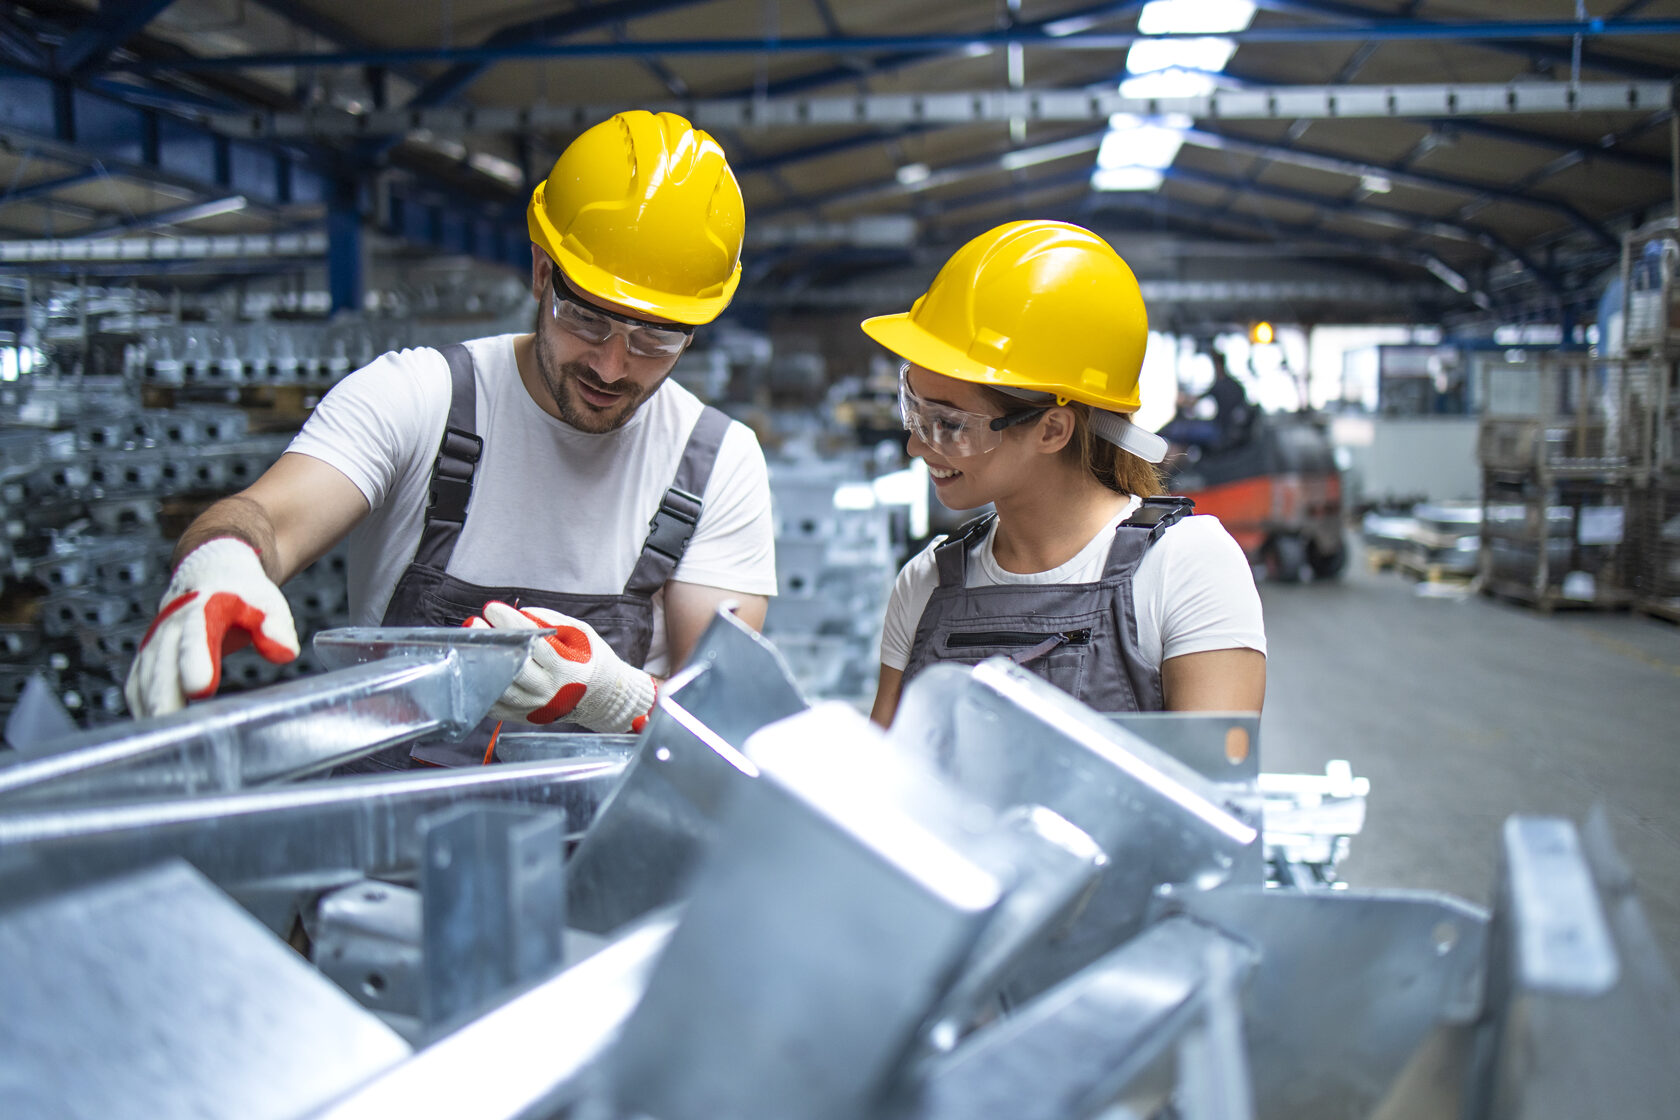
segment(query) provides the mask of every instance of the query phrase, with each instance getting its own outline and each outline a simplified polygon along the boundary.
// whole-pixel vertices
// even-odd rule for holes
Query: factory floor
[[[1434,888],[1486,906],[1496,881],[1501,824],[1510,814],[1562,815],[1581,823],[1594,803],[1605,806],[1618,847],[1631,864],[1653,933],[1680,974],[1680,626],[1625,612],[1561,611],[1551,615],[1478,595],[1420,597],[1417,584],[1391,571],[1371,573],[1357,553],[1341,582],[1262,586],[1269,651],[1268,684],[1261,734],[1261,765],[1267,772],[1319,772],[1329,759],[1344,758],[1371,783],[1366,825],[1340,870],[1351,886]]]

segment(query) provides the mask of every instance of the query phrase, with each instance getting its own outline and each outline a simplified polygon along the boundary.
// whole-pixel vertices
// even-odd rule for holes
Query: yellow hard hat
[[[719,143],[679,115],[636,110],[621,113],[584,131],[559,157],[546,181],[536,187],[527,211],[530,239],[557,263],[573,285],[590,295],[686,324],[710,323],[727,306],[739,282],[744,213],[742,194]]]
[[[1148,335],[1147,313],[1135,275],[1111,246],[1096,234],[1069,223],[1035,220],[1004,224],[970,241],[953,255],[909,312],[868,318],[861,327],[869,336],[904,359],[935,372],[973,383],[1051,393],[1063,404],[1072,399],[1112,412],[1131,413],[1139,407],[1138,382]]]

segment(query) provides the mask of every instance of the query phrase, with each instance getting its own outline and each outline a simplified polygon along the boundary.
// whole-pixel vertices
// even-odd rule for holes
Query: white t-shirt
[[[477,434],[484,439],[467,518],[446,572],[453,577],[484,586],[526,586],[570,593],[619,594],[633,570],[660,499],[671,483],[690,431],[704,406],[694,395],[669,379],[619,429],[599,435],[580,431],[541,410],[518,375],[511,334],[466,342],[475,363]],[[342,380],[324,397],[288,450],[320,459],[344,473],[366,496],[372,511],[351,533],[348,584],[351,618],[355,625],[379,625],[398,578],[412,559],[423,525],[431,471],[447,418],[451,392],[448,364],[434,348],[389,352]],[[703,497],[703,512],[673,579],[753,595],[775,595],[774,531],[766,464],[753,432],[736,421],[727,430]],[[669,671],[661,589],[655,596],[653,644],[645,668],[657,675]]]
[[[1250,567],[1241,549],[1215,517],[1202,515],[1186,517],[1169,527],[1141,559],[1132,586],[1140,653],[1155,668],[1171,657],[1219,649],[1244,648],[1266,653],[1261,606]],[[1076,584],[1100,581],[1117,526],[1141,505],[1134,496],[1075,557],[1050,571],[1026,574],[1009,572],[998,565],[993,552],[996,520],[970,556],[966,586]],[[946,538],[940,537],[906,564],[897,578],[888,607],[881,646],[881,664],[901,671],[907,666],[916,629],[939,577],[933,550]]]

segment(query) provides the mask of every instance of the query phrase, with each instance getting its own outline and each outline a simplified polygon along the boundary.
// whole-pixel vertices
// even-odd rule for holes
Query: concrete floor
[[[1357,555],[1340,583],[1262,587],[1269,652],[1268,685],[1261,735],[1261,767],[1268,772],[1321,772],[1326,761],[1345,757],[1371,783],[1366,826],[1340,869],[1351,886],[1435,888],[1487,906],[1495,882],[1502,821],[1512,813],[1562,815],[1580,822],[1595,802],[1606,806],[1618,846],[1631,863],[1655,935],[1680,974],[1680,627],[1629,613],[1561,612],[1550,615],[1476,595],[1452,599],[1419,597],[1416,584],[1392,572],[1371,573]]]

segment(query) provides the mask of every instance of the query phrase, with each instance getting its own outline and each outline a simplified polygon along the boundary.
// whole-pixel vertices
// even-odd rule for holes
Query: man
[[[1216,451],[1236,446],[1246,438],[1253,415],[1253,408],[1242,385],[1230,374],[1224,356],[1217,352],[1210,352],[1215,378],[1209,389],[1198,398],[1180,393],[1177,414],[1157,433],[1173,444],[1198,447],[1205,451]],[[1212,419],[1195,418],[1189,415],[1191,409],[1203,400],[1213,400],[1216,411]]]
[[[128,679],[127,697],[137,717],[167,712],[216,691],[222,653],[251,642],[271,661],[290,660],[299,646],[280,585],[350,534],[349,604],[354,624],[559,628],[527,663],[491,713],[518,725],[564,720],[604,733],[637,730],[654,700],[655,679],[680,666],[723,601],[734,600],[742,620],[759,627],[776,586],[767,469],[754,436],[667,378],[697,326],[721,314],[739,282],[744,210],[739,188],[716,141],[676,115],[633,111],[594,126],[567,148],[528,206],[536,316],[532,333],[387,354],[335,386],[276,465],[247,490],[213,505],[189,527],[176,548],[178,567]],[[480,761],[484,743],[416,749],[421,760],[456,765]]]

